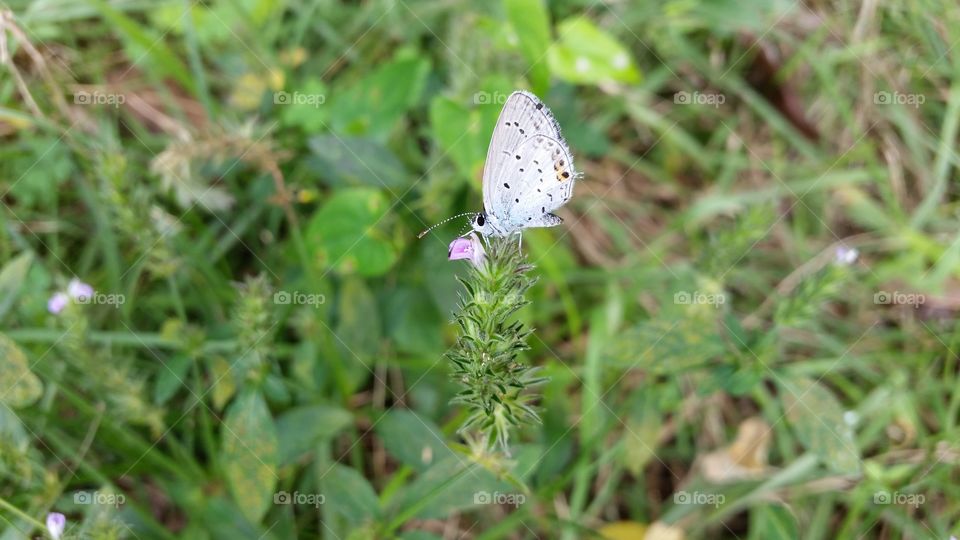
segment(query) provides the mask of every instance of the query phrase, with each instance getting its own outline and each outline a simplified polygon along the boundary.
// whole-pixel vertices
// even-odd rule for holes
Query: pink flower
[[[50,536],[55,539],[60,539],[65,529],[66,521],[65,516],[61,513],[56,512],[52,512],[47,515],[46,524]]]
[[[841,266],[850,266],[857,260],[859,253],[857,249],[840,245],[835,250],[835,258],[834,256],[835,263]]]
[[[48,310],[51,314],[58,315],[72,302],[83,304],[89,303],[94,296],[95,292],[92,286],[75,278],[69,282],[66,292],[60,291],[52,295],[48,301],[47,306]]]
[[[87,303],[94,293],[94,290],[92,286],[83,282],[76,278],[74,278],[68,283],[67,293],[72,299],[81,303]]]
[[[70,301],[69,296],[63,292],[56,292],[48,301],[47,306],[49,313],[56,315],[60,314]]]
[[[472,233],[467,237],[461,237],[454,240],[450,245],[448,251],[448,259],[453,260],[468,259],[477,267],[481,266],[485,258],[485,251],[483,247],[482,242],[476,233]]]

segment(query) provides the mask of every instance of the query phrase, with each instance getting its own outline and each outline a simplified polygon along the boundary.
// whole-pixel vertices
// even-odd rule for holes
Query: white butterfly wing
[[[508,97],[501,112],[491,138],[485,163],[482,182],[484,208],[487,213],[502,217],[504,208],[497,205],[501,197],[496,194],[502,187],[504,180],[509,181],[508,175],[513,174],[519,161],[517,149],[523,142],[536,135],[543,135],[558,141],[562,141],[558,124],[549,110],[534,94],[524,91],[516,91]]]
[[[528,227],[554,226],[562,221],[550,212],[564,205],[572,196],[577,174],[574,168],[569,150],[563,140],[544,135],[535,135],[520,143],[514,151],[514,162],[507,164],[501,172],[500,184],[494,192],[492,205],[503,214],[497,216],[509,232]]]

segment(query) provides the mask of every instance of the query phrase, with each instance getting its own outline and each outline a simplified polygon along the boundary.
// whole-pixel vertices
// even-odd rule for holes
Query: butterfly
[[[535,227],[553,227],[564,221],[552,212],[564,205],[572,196],[575,182],[578,177],[569,148],[561,135],[558,122],[539,98],[527,91],[515,91],[507,98],[494,129],[488,149],[482,178],[483,211],[472,215],[471,228],[485,237],[502,237],[521,233],[523,229]],[[460,216],[455,216],[435,226]],[[425,235],[432,227],[419,235]]]

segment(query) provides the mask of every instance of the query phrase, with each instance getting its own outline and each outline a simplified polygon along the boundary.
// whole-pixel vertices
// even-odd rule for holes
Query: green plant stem
[[[27,521],[34,527],[45,532],[45,536],[50,536],[47,532],[46,525],[35,519],[31,516],[14,505],[10,503],[1,497],[0,498],[0,507],[16,515],[22,519]]]
[[[415,502],[387,524],[383,532],[382,536],[389,539],[394,531],[416,515],[425,508],[451,484],[457,480],[470,470],[473,466],[472,464],[465,467],[438,485],[425,496]]]
[[[89,342],[101,345],[117,345],[130,346],[138,348],[153,347],[175,350],[186,350],[188,344],[172,339],[166,338],[156,333],[149,333],[114,331],[91,331],[85,336]],[[54,344],[61,340],[64,332],[53,329],[27,328],[11,330],[6,333],[12,340],[23,343],[33,343]],[[236,349],[238,343],[234,340],[213,340],[205,342],[199,353],[208,354],[229,352]]]

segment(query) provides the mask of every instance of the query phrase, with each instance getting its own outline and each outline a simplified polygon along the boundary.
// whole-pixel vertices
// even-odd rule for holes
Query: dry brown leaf
[[[740,424],[736,438],[729,446],[709,453],[701,458],[701,468],[705,478],[713,483],[723,483],[752,478],[763,475],[768,469],[767,459],[772,437],[772,429],[765,421],[758,417],[751,417]]]

